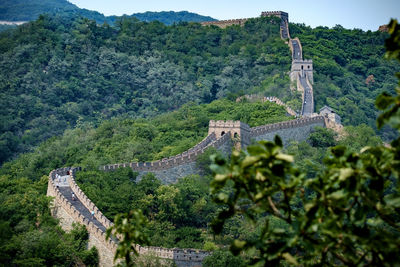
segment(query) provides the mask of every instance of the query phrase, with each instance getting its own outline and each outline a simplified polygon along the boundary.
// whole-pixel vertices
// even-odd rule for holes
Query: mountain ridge
[[[192,22],[215,21],[215,19],[208,16],[204,16],[194,13],[186,11],[169,11],[153,12],[149,11],[141,13],[134,13],[130,15],[116,16],[117,15],[106,16],[99,12],[91,10],[80,8],[66,0],[34,0],[30,1],[22,0],[2,0],[0,4],[0,21],[29,21],[36,20],[40,14],[45,14],[58,15],[62,14],[66,16],[81,16],[90,19],[96,20],[97,23],[101,24],[103,23],[114,24],[117,19],[123,17],[135,17],[140,20],[149,22],[152,21],[157,20],[166,24],[167,25],[184,21],[188,22]]]

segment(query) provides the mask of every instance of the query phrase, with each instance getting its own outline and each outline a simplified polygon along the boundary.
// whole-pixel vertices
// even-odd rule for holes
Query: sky
[[[400,0],[306,0],[304,1],[292,0],[199,0],[195,1],[189,0],[67,0],[79,7],[97,11],[107,16],[140,13],[148,11],[186,11],[193,12],[198,14],[212,17],[219,20],[241,18],[258,17],[262,11],[284,11],[289,13],[289,21],[296,23],[303,23],[312,27],[323,26],[332,27],[339,24],[346,28],[351,29],[356,28],[365,30],[377,30],[380,25],[387,24],[391,18],[395,18],[399,19],[400,11]]]

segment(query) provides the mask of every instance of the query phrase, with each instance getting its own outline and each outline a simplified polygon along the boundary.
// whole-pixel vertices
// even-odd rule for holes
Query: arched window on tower
[[[234,138],[238,138],[239,137],[238,133],[235,132],[234,134]]]
[[[221,135],[222,137],[225,133],[223,130],[221,133]]]

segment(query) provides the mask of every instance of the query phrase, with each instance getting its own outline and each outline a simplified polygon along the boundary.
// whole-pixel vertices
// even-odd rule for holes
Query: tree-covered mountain
[[[99,25],[93,20],[59,16],[42,16],[37,20],[0,35],[0,89],[2,107],[0,131],[1,163],[54,135],[61,134],[65,129],[86,123],[98,124],[102,120],[114,117],[147,117],[175,109],[187,102],[206,103],[218,98],[231,97],[252,93],[277,96],[297,109],[300,103],[299,93],[291,92],[288,74],[291,58],[288,46],[279,38],[279,18],[263,18],[251,19],[242,27],[234,26],[223,29],[215,27],[203,27],[196,23],[181,23],[170,26],[157,22],[141,22],[134,18],[123,17],[116,21],[115,26]],[[377,111],[373,104],[375,97],[384,90],[393,92],[395,84],[393,74],[399,63],[383,60],[383,43],[388,33],[344,29],[340,27],[312,29],[303,25],[290,24],[291,35],[301,37],[305,58],[314,59],[315,74],[314,95],[317,109],[326,104],[337,110],[345,125],[358,125],[364,123],[374,127]]]
[[[46,193],[49,170],[67,165],[82,166],[93,172],[102,164],[106,163],[157,159],[181,153],[194,145],[207,135],[207,127],[209,119],[230,119],[241,120],[255,126],[289,119],[284,108],[273,103],[238,103],[226,100],[218,100],[208,104],[198,105],[188,104],[176,111],[160,115],[150,119],[115,119],[103,122],[97,127],[86,125],[67,131],[61,136],[49,139],[32,152],[22,155],[16,161],[5,163],[0,169],[0,199],[2,204],[0,211],[0,265],[9,266],[15,265],[32,266],[70,266],[80,262],[93,266],[96,262],[96,249],[86,250],[88,234],[83,229],[79,228],[67,234],[57,226],[57,220],[50,216],[49,207],[50,199],[45,197]],[[92,188],[92,195],[98,203],[97,195],[107,202],[110,197],[117,201],[109,205],[116,207],[111,209],[104,208],[111,220],[115,213],[130,207],[132,197],[124,197],[135,185],[128,177],[117,173],[116,180],[121,186],[114,183],[105,183],[104,192],[99,194],[97,183]],[[202,238],[198,239],[201,231],[191,227],[177,225],[176,230],[167,217],[154,222],[153,227],[159,229],[153,233],[163,232],[153,244],[165,244],[172,247],[179,236],[190,233],[178,246],[186,246],[202,247]],[[203,209],[205,204],[210,201],[206,180],[199,179],[196,187],[189,179],[182,184],[182,192],[174,196],[182,200],[179,207],[180,211],[192,202],[182,201],[183,194],[192,194],[193,201],[197,200],[198,204],[190,210],[185,211],[186,226],[189,221],[193,222],[194,218],[190,218],[196,209]],[[159,188],[160,183],[150,177],[138,185],[143,189]],[[164,187],[165,192],[161,187],[158,191],[165,196],[174,187]],[[101,201],[99,206],[104,207],[106,202]],[[104,175],[97,180],[108,179]],[[117,204],[121,196],[125,200]],[[82,178],[91,174],[84,172]],[[120,194],[116,199],[114,193]],[[204,226],[205,218],[200,225]],[[165,232],[168,228],[170,232]]]
[[[196,22],[211,21],[215,21],[217,20],[209,16],[205,16],[190,12],[186,11],[178,11],[180,12],[169,11],[153,12],[147,11],[149,12],[139,13],[135,13],[129,16],[134,17],[142,21],[150,22],[153,21],[159,21],[167,25],[172,25],[173,23],[186,22]]]
[[[66,0],[0,0],[0,21],[30,21],[38,19],[40,14],[48,14],[69,17],[84,17],[95,21],[100,24],[105,22],[112,25],[118,18],[118,16],[105,16],[99,12],[80,8]],[[152,21],[157,20],[168,25],[184,21],[190,22],[213,21],[214,19],[208,16],[203,16],[198,14],[185,11],[175,12],[171,11],[165,12],[151,12],[127,14],[128,17],[135,17],[143,21]]]
[[[196,23],[183,23],[171,26],[166,26],[159,22],[145,23],[133,18],[123,18],[117,22],[115,27],[104,25],[99,26],[93,21],[85,19],[67,20],[56,17],[42,16],[38,20],[4,33],[0,35],[0,63],[1,125],[1,162],[19,152],[28,150],[34,145],[54,135],[60,134],[66,129],[84,123],[97,123],[102,120],[118,116],[131,117],[148,117],[177,108],[186,102],[205,103],[232,94],[239,94],[256,87],[266,78],[285,81],[282,90],[289,90],[289,82],[286,73],[290,63],[290,53],[286,46],[279,38],[279,20],[273,19],[271,24],[266,18],[252,20],[245,28],[233,27],[225,30],[213,27],[204,27]]]

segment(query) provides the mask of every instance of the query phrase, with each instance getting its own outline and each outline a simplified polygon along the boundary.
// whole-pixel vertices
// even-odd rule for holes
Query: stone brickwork
[[[291,80],[294,81],[298,80],[299,75],[300,76],[307,76],[308,79],[311,84],[313,84],[313,64],[312,60],[293,60],[292,63],[290,75]]]
[[[250,127],[246,124],[242,122],[229,120],[227,121],[217,121],[211,120],[209,123],[209,128],[208,135],[215,134],[217,139],[221,137],[225,134],[229,134],[232,140],[236,142],[235,146],[238,150],[241,146],[245,147],[250,144],[249,134],[250,132]]]
[[[208,147],[214,147],[226,155],[229,155],[234,147],[236,148],[240,147],[244,148],[251,143],[251,140],[272,140],[275,135],[280,134],[285,144],[290,140],[299,141],[303,141],[307,138],[312,128],[316,126],[325,126],[323,117],[313,117],[311,118],[305,118],[272,124],[251,128],[246,124],[239,121],[210,121],[209,126],[209,135],[195,147],[199,147],[199,149],[191,149],[179,155],[157,161],[141,163],[139,162],[131,163],[111,164],[100,167],[100,170],[111,171],[120,168],[129,167],[134,171],[139,173],[138,180],[146,174],[150,172],[154,174],[162,183],[166,184],[175,183],[181,178],[191,174],[199,174],[200,170],[196,166],[196,160],[199,155],[203,154]],[[207,145],[202,144],[206,140],[213,140],[207,141]],[[88,204],[89,207],[94,204]]]
[[[88,231],[89,235],[89,246],[95,245],[99,252],[100,266],[113,266],[113,256],[115,253],[117,245],[115,242],[107,240],[105,235],[106,233],[82,214],[78,210],[74,205],[76,203],[71,203],[60,191],[55,182],[56,174],[65,175],[67,171],[75,172],[76,168],[63,168],[61,169],[53,170],[49,176],[47,195],[54,197],[52,208],[52,215],[60,219],[60,222],[63,229],[67,231],[71,230],[73,222],[84,225]]]
[[[60,225],[64,230],[69,231],[72,229],[72,223],[78,223],[84,225],[88,231],[89,235],[89,240],[88,242],[89,248],[95,245],[99,252],[100,266],[114,266],[113,260],[118,242],[115,238],[110,240],[105,239],[105,229],[113,225],[100,211],[80,189],[76,184],[74,177],[75,173],[80,168],[63,168],[52,171],[49,176],[47,195],[54,197],[52,208],[52,215],[60,219]],[[137,245],[136,247],[141,255],[149,253],[162,259],[169,259],[174,260],[178,267],[191,267],[200,266],[203,259],[210,254],[209,252],[195,249],[171,249],[159,247],[144,247]],[[74,188],[73,190],[79,200],[90,210],[94,210],[96,219],[100,221],[103,227],[99,227],[78,211],[79,210],[75,207],[76,203],[71,203],[60,191],[55,182],[56,173],[65,176],[67,171],[71,171],[70,179],[70,183]]]
[[[248,19],[249,18],[244,18],[242,19],[234,19],[217,21],[201,22],[201,25],[204,26],[208,26],[213,25],[221,28],[225,28],[229,26],[236,25],[243,26]]]
[[[179,178],[198,172],[196,165],[196,159],[205,152],[207,148],[214,147],[226,155],[230,154],[235,145],[244,148],[254,140],[273,140],[276,135],[280,135],[285,145],[292,141],[301,141],[306,139],[313,129],[318,126],[325,127],[333,123],[330,115],[320,116],[312,114],[312,116],[294,120],[250,128],[247,124],[237,121],[210,121],[208,135],[200,143],[181,154],[168,158],[152,162],[112,164],[100,167],[101,170],[110,171],[123,167],[128,167],[139,173],[139,178],[150,171],[164,183],[175,183]],[[52,208],[52,215],[60,219],[61,226],[67,231],[72,229],[72,223],[79,223],[85,226],[89,233],[89,247],[96,246],[99,252],[100,266],[113,266],[113,260],[118,242],[117,237],[110,240],[105,239],[105,230],[112,226],[112,222],[102,214],[92,201],[88,198],[75,182],[75,172],[81,169],[68,167],[51,171],[49,178],[47,195],[54,197]],[[277,16],[281,18],[281,37],[285,39],[289,38],[289,44],[293,53],[293,57],[291,77],[299,81],[298,77],[305,77],[307,86],[311,86],[311,90],[303,88],[303,91],[308,91],[312,93],[312,61],[299,58],[302,54],[300,40],[290,39],[288,24],[288,13],[277,11],[275,12],[263,12],[261,16]],[[211,253],[209,252],[191,249],[170,249],[159,247],[144,247],[135,245],[141,255],[149,254],[162,259],[172,260],[180,267],[190,267],[201,266],[203,259]],[[201,23],[205,25],[216,25],[222,27],[236,24],[243,25],[247,19]],[[57,174],[65,176],[69,172],[68,184],[63,184],[63,189],[54,181]],[[78,200],[74,201],[67,198],[66,192],[75,194]],[[272,97],[265,100],[284,105],[279,99]],[[95,216],[90,216],[90,211],[94,211]],[[293,115],[294,111],[290,111],[289,114]]]
[[[134,171],[139,173],[138,179],[139,181],[144,174],[151,172],[161,181],[166,184],[175,183],[180,178],[187,176],[187,175],[199,173],[199,171],[196,167],[196,160],[198,156],[204,153],[207,148],[212,147],[216,148],[226,155],[231,154],[232,145],[232,141],[229,134],[217,139],[215,133],[211,133],[201,142],[194,147],[185,152],[175,156],[152,162],[137,162],[131,163],[111,164],[100,167],[100,170],[108,171],[118,169],[116,168],[129,167]]]
[[[284,144],[287,145],[291,141],[302,141],[306,140],[309,135],[315,127],[319,126],[321,127],[325,127],[325,122],[324,117],[320,116],[309,118],[305,118],[279,123],[278,123],[252,128],[251,136],[255,141],[266,140],[272,141],[276,134],[280,136]]]
[[[292,140],[300,141],[305,140],[313,128],[317,126],[325,126],[324,116],[299,119],[251,128],[246,124],[236,121],[210,121],[209,135],[204,140],[178,157],[173,157],[153,163],[141,163],[115,164],[104,166],[100,169],[111,170],[122,167],[131,167],[142,174],[152,172],[165,183],[174,183],[181,177],[198,172],[195,165],[195,159],[209,147],[215,147],[227,155],[231,152],[235,139],[240,142],[243,147],[249,144],[251,140],[272,140],[278,133],[285,144]],[[75,172],[81,170],[77,168],[63,168],[52,171],[49,176],[48,189],[47,195],[54,197],[52,212],[53,216],[59,218],[62,228],[70,231],[73,222],[83,224],[89,232],[89,246],[96,246],[99,252],[101,266],[112,266],[117,243],[117,239],[105,240],[105,229],[109,228],[112,224],[78,186],[75,181]],[[210,253],[205,251],[189,249],[169,249],[158,247],[137,247],[140,254],[150,254],[163,259],[171,259],[180,267],[188,267],[201,266],[201,261]],[[54,181],[56,174],[65,175],[69,170],[70,174],[67,187],[74,193],[85,210],[95,212],[96,223],[80,212],[76,202],[72,203],[61,193],[59,188]]]

